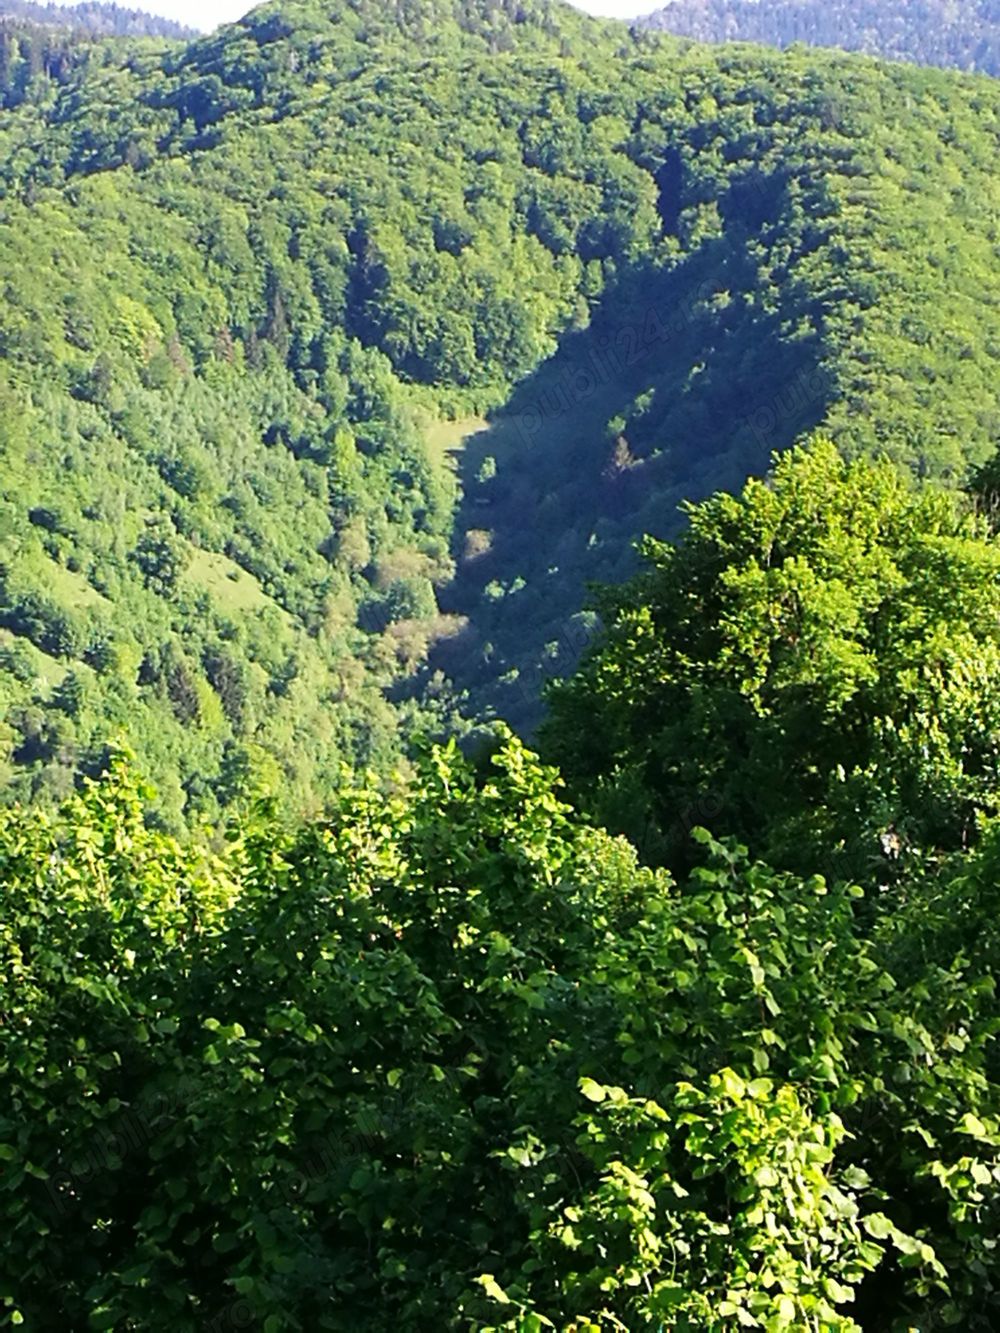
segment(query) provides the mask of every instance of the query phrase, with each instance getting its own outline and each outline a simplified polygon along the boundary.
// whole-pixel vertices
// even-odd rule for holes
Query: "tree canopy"
[[[669,857],[683,852],[692,821],[738,836],[763,857],[794,867],[828,864],[873,883],[910,855],[958,850],[974,839],[980,817],[996,815],[1000,772],[1000,551],[986,521],[961,494],[914,484],[889,463],[847,462],[827,440],[779,456],[767,481],[750,480],[740,496],[721,494],[688,507],[689,526],[674,544],[646,542],[644,571],[633,581],[604,595],[600,607],[606,627],[578,674],[552,691],[551,747],[573,787],[601,818]]]
[[[579,824],[561,797],[553,775],[511,739],[479,776],[452,749],[429,752],[406,795],[342,790],[328,819],[291,830],[260,805],[230,821],[224,842],[177,841],[143,823],[144,792],[117,756],[108,775],[51,817],[28,809],[0,815],[0,960],[5,976],[0,1044],[0,1155],[5,1175],[0,1293],[6,1325],[119,1329],[451,1327],[597,1329],[859,1328],[854,1317],[990,1329],[998,1312],[991,1212],[1000,1174],[1000,1094],[990,1046],[996,1011],[996,839],[992,833],[954,881],[871,919],[859,888],[773,872],[702,831],[697,865],[680,881],[641,867],[625,842]]]
[[[671,0],[671,4],[635,19],[638,27],[665,31],[700,41],[748,41],[783,47],[798,43],[824,47],[833,47],[928,65],[1000,75],[1000,16],[991,0],[969,0],[957,5],[941,0],[853,0],[849,3],[819,3],[815,0],[773,0],[765,5],[756,0]]]
[[[574,1333],[998,1328],[1000,753],[998,84],[829,52],[696,46],[538,0],[282,0],[200,40],[89,36],[17,19],[0,28],[0,1328],[155,1332],[463,1329]],[[535,754],[525,747],[551,676],[550,711]]]

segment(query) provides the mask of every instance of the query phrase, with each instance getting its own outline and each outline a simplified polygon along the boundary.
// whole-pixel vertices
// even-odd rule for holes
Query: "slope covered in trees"
[[[231,802],[261,759],[297,809],[319,800],[340,762],[392,767],[403,729],[458,729],[496,714],[531,725],[543,676],[567,668],[590,629],[581,612],[586,580],[627,573],[636,536],[671,532],[678,502],[762,470],[771,452],[822,422],[846,453],[881,450],[923,474],[955,480],[993,454],[998,430],[992,385],[1000,345],[994,156],[1000,95],[993,84],[821,55],[692,49],[548,5],[365,5],[281,4],[189,46],[99,43],[58,82],[41,76],[0,120],[0,386],[3,762],[9,792],[49,800],[101,765],[110,734],[125,729],[160,790],[161,816],[172,825]],[[456,440],[486,413],[490,422],[454,457]]]
[[[155,37],[179,39],[192,39],[197,33],[190,27],[145,11],[93,0],[67,5],[52,3],[37,3],[33,0],[0,0],[0,23],[15,21],[22,24],[34,24],[52,28],[68,28],[77,33],[95,37]]]
[[[84,43],[60,71],[20,67],[0,123],[0,1224],[0,1326],[158,1332],[465,1329],[571,1333],[994,1329],[999,1325],[1000,1085],[996,1049],[1000,787],[997,409],[1000,84],[831,54],[694,48],[543,3],[272,4],[204,41]],[[590,642],[580,673],[554,690],[541,763],[503,728],[468,759],[419,735],[538,718],[541,685]],[[639,534],[648,533],[642,570],[588,611],[585,581],[628,575]]]
[[[100,39],[110,37],[188,39],[196,35],[193,30],[175,22],[112,4],[89,3],[68,7],[55,4],[36,4],[26,0],[0,0],[0,112],[28,101],[46,100],[56,88],[69,82],[76,67],[92,60],[120,59],[119,53],[112,56],[107,48],[92,49]]]
[[[797,43],[855,51],[895,60],[1000,75],[1000,12],[994,0],[866,0],[842,0],[835,4],[809,0],[673,0],[667,5],[635,20],[638,26],[704,42],[744,41],[784,47]]]

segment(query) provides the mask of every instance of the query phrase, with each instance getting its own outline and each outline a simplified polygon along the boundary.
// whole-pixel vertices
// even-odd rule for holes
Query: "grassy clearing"
[[[219,553],[196,550],[186,572],[187,577],[207,591],[220,608],[230,612],[256,611],[276,604],[263,592],[257,580],[226,556]]]
[[[41,574],[45,591],[53,600],[70,610],[94,606],[109,606],[110,604],[87,580],[82,574],[72,571],[53,560],[46,558]]]
[[[428,419],[421,425],[430,457],[435,466],[456,469],[458,457],[467,439],[490,428],[488,422],[481,416],[471,415],[454,420]]]

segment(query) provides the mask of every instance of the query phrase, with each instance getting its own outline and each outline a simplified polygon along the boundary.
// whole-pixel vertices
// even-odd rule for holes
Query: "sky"
[[[209,30],[223,23],[238,19],[253,6],[255,0],[118,0],[127,7],[137,8],[182,22],[196,29]],[[574,0],[578,7],[596,15],[628,19],[661,6],[666,0]]]

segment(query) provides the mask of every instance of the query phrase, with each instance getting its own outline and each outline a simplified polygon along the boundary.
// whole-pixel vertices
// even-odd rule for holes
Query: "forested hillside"
[[[189,38],[197,35],[194,30],[179,23],[139,9],[132,9],[113,3],[103,3],[99,0],[87,0],[83,3],[64,5],[53,3],[37,3],[33,0],[0,0],[0,22],[14,21],[23,24],[35,24],[53,28],[68,28],[77,33],[91,36]]]
[[[673,0],[667,5],[635,20],[638,26],[706,42],[745,41],[783,47],[797,43],[855,51],[896,60],[1000,75],[1000,10],[994,0],[879,0],[844,0],[834,4],[813,0]]]
[[[562,799],[555,775],[511,740],[477,772],[450,750],[427,753],[405,795],[340,788],[325,820],[289,830],[261,806],[228,823],[225,839],[175,841],[143,822],[148,795],[117,757],[107,778],[49,820],[33,809],[0,813],[0,964],[4,978],[0,1055],[0,1316],[5,1326],[194,1333],[198,1330],[469,1330],[728,1333],[732,1330],[995,1329],[1000,1309],[994,1227],[1000,1178],[1000,1093],[995,1060],[998,848],[995,819],[974,848],[932,869],[908,859],[870,884],[777,872],[692,823],[685,871],[644,870],[628,843],[582,825]],[[925,702],[947,713],[948,685],[937,682]],[[920,806],[898,805],[898,819],[920,818]],[[933,613],[930,586],[912,606]]]
[[[617,579],[632,567],[634,538],[674,530],[678,502],[765,469],[770,453],[820,422],[847,453],[881,450],[921,474],[957,482],[996,447],[998,322],[996,138],[1000,97],[994,84],[816,54],[695,49],[547,5],[359,4],[332,9],[282,3],[188,46],[96,43],[58,79],[41,71],[0,121],[0,393],[2,397],[3,765],[10,794],[50,798],[101,765],[110,734],[125,731],[160,788],[160,814],[172,825],[230,802],[256,770],[300,809],[320,800],[340,762],[390,768],[400,754],[400,730],[458,731],[495,713],[530,726],[544,675],[568,669],[593,626],[582,609],[588,578]]]
[[[59,85],[68,83],[76,66],[95,60],[120,60],[120,46],[113,54],[109,48],[90,49],[102,38],[112,37],[185,39],[194,37],[196,32],[172,21],[112,4],[89,3],[68,7],[55,4],[38,4],[25,0],[0,0],[0,113],[27,100],[44,100]]]
[[[1000,833],[1000,181],[1000,83],[835,53],[696,46],[536,0],[288,0],[201,40],[74,39],[51,61],[8,30],[0,58],[0,1327],[152,1333],[457,1330],[572,1333],[995,1329],[1000,1325],[1000,1072],[996,1059]]]

